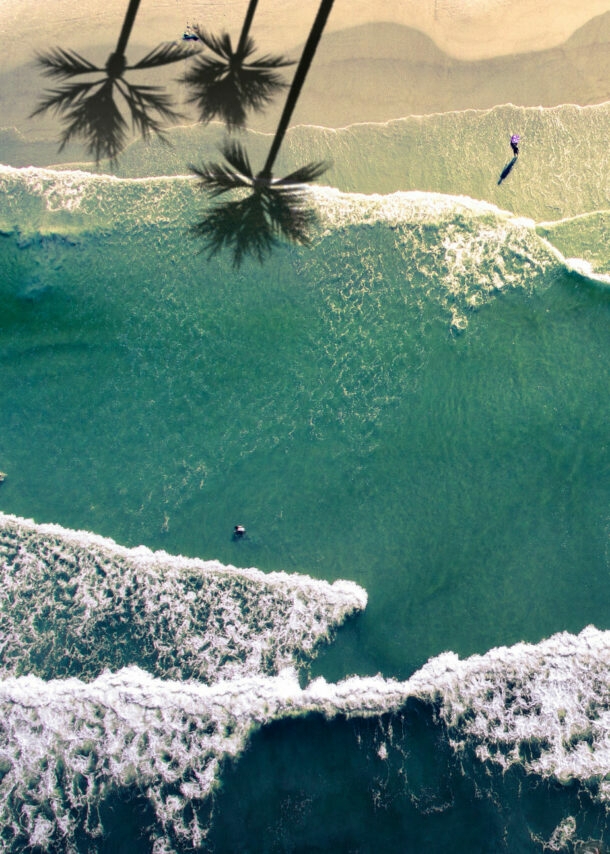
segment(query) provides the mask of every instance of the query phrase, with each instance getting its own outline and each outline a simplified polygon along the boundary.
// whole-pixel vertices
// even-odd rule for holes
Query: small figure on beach
[[[515,156],[519,156],[519,149],[520,135],[516,134],[512,134],[510,141],[510,145]]]
[[[246,534],[246,530],[244,526],[239,524],[234,525],[233,538],[234,540],[243,539]]]
[[[187,41],[199,41],[197,34],[193,30],[192,26],[187,22],[185,29],[182,36],[182,40]]]

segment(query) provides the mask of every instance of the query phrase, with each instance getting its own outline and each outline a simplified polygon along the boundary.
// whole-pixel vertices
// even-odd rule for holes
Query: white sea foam
[[[146,209],[151,194],[180,193],[193,188],[197,180],[191,175],[180,175],[128,178],[85,171],[81,169],[32,167],[14,167],[0,164],[0,189],[6,193],[22,186],[32,195],[44,199],[46,210],[52,212],[62,210],[73,212],[81,208],[86,201],[91,205],[100,204],[100,198],[109,193],[115,193],[120,204],[121,196],[135,189],[139,190],[141,208]],[[394,224],[412,219],[443,219],[455,212],[467,211],[474,214],[495,214],[505,218],[517,218],[493,204],[465,196],[456,196],[432,192],[410,191],[398,191],[387,195],[344,192],[334,188],[313,185],[310,193],[320,206],[324,224],[328,229],[350,224],[364,224],[383,221]],[[126,215],[138,217],[141,211],[125,211]],[[524,223],[531,221],[521,218]]]
[[[405,281],[415,298],[421,292],[441,305],[455,331],[463,330],[468,324],[469,314],[505,290],[515,289],[530,293],[548,282],[547,271],[565,262],[555,248],[537,235],[534,220],[518,217],[491,204],[466,197],[417,192],[398,192],[388,196],[344,194],[330,188],[314,190],[320,214],[322,235],[328,237],[339,229],[346,229],[351,225],[388,227],[393,231],[395,247],[403,260]],[[360,251],[345,260],[346,270],[361,260],[365,252],[363,234],[358,234]],[[347,271],[342,280],[350,290],[354,284]],[[341,294],[333,307],[333,312],[340,311]],[[378,290],[378,283],[370,281],[371,290]]]
[[[4,165],[0,165],[0,189],[6,192],[21,184],[33,196],[37,196],[44,200],[46,210],[53,212],[64,210],[71,212],[77,211],[81,206],[85,198],[94,194],[95,188],[117,180],[109,176],[100,176],[81,170],[61,170],[31,166],[19,168]]]
[[[282,666],[310,653],[330,627],[366,603],[366,593],[348,581],[330,585],[299,576],[244,570],[152,552],[145,548],[127,549],[94,535],[2,515],[3,618],[2,633],[5,671],[23,672],[37,655],[28,653],[29,645],[50,662],[61,653],[73,656],[84,672],[103,669],[104,656],[88,661],[84,650],[125,643],[120,628],[108,630],[115,620],[127,619],[128,635],[141,639],[148,632],[154,668],[165,677],[189,672],[207,678],[212,684],[158,679],[134,666],[100,675],[88,684],[81,679],[43,681],[33,675],[6,678],[1,684],[0,813],[4,826],[24,825],[30,845],[73,834],[74,808],[100,802],[114,789],[137,782],[163,825],[171,827],[173,836],[196,844],[205,832],[206,817],[185,820],[186,803],[204,803],[217,780],[223,758],[240,754],[252,729],[280,718],[317,712],[327,716],[374,717],[401,710],[410,697],[431,705],[457,753],[468,749],[483,762],[523,765],[527,771],[556,778],[594,781],[599,799],[610,802],[610,784],[605,780],[610,761],[610,634],[590,627],[577,636],[563,633],[537,644],[520,644],[463,660],[451,652],[436,657],[405,682],[356,676],[333,685],[319,678],[302,690],[293,671],[280,671]]]
[[[0,570],[3,582],[0,595],[0,665],[2,674],[36,673],[45,677],[76,674],[91,679],[105,668],[117,668],[137,662],[159,676],[210,681],[260,673],[273,674],[287,666],[301,664],[311,659],[320,643],[329,640],[334,629],[351,614],[366,607],[366,592],[351,581],[337,581],[333,584],[302,575],[278,573],[266,574],[255,569],[238,569],[212,561],[192,560],[142,548],[128,549],[102,537],[0,514]]]
[[[512,214],[490,203],[466,197],[414,191],[380,195],[346,194],[332,188],[313,188],[320,216],[322,236],[329,236],[335,231],[353,225],[365,226],[384,225],[394,230],[396,247],[405,260],[405,277],[410,285],[426,289],[427,294],[437,300],[450,316],[452,329],[459,331],[468,326],[468,314],[504,290],[517,289],[530,293],[545,279],[545,275],[551,268],[567,264],[557,249],[537,235],[534,220]],[[428,286],[433,280],[439,284],[434,290]]]
[[[9,678],[0,683],[0,821],[30,843],[48,844],[57,839],[69,840],[74,832],[79,806],[91,819],[100,803],[118,789],[137,784],[170,839],[197,845],[205,835],[208,812],[203,808],[218,779],[223,758],[239,756],[254,729],[281,718],[320,713],[328,717],[375,717],[403,710],[410,697],[430,705],[457,753],[468,749],[483,762],[523,765],[527,771],[564,780],[594,781],[599,799],[610,802],[610,788],[606,779],[610,756],[610,634],[590,627],[577,636],[562,633],[537,644],[520,644],[461,661],[453,652],[437,656],[405,682],[354,677],[333,685],[320,678],[301,689],[293,671],[285,671],[275,677],[255,676],[205,685],[156,679],[136,667],[102,675],[88,685],[77,679],[45,682],[33,676]],[[102,828],[94,821],[87,832],[97,834]]]
[[[45,232],[70,230],[103,232],[110,230],[130,231],[145,226],[155,226],[160,229],[170,226],[184,227],[186,223],[186,208],[194,202],[196,190],[194,179],[184,176],[141,178],[120,178],[109,175],[101,175],[80,170],[33,167],[16,168],[0,164],[0,227],[18,229],[28,234],[37,228]]]
[[[466,197],[419,191],[401,191],[387,195],[344,193],[330,187],[314,187],[310,197],[319,215],[319,226],[307,251],[315,262],[326,240],[353,226],[359,226],[359,244],[366,246],[366,227],[377,226],[392,229],[396,249],[404,259],[406,280],[440,303],[455,331],[467,327],[469,313],[505,290],[518,289],[530,292],[547,280],[546,272],[556,265],[606,285],[609,277],[598,273],[585,261],[566,260],[556,248],[537,234],[534,220],[517,216],[490,203]],[[166,240],[175,240],[174,228],[183,231],[200,217],[207,204],[194,179],[184,176],[147,178],[119,178],[69,170],[53,170],[30,167],[23,169],[2,166],[0,172],[0,227],[17,229],[27,235],[34,231],[94,231],[120,230],[123,235],[138,229],[155,228]]]
[[[566,265],[569,270],[593,282],[605,285],[610,285],[610,275],[596,272],[591,262],[584,259],[576,258],[567,258]]]
[[[0,784],[0,819],[4,828],[12,828],[15,840],[48,847],[59,840],[70,843],[77,827],[76,811],[89,812],[87,832],[95,838],[102,830],[96,807],[115,790],[136,784],[154,809],[160,824],[168,827],[172,836],[197,845],[205,831],[205,821],[184,819],[186,804],[201,805],[213,788],[221,758],[241,751],[249,728],[269,713],[266,695],[256,682],[240,680],[216,686],[212,691],[195,683],[159,682],[135,667],[112,674],[104,674],[89,685],[75,679],[48,683],[31,676],[0,682],[0,759],[3,778]]]
[[[456,196],[433,192],[411,191],[399,191],[385,195],[376,194],[346,193],[331,187],[319,187],[315,186],[311,188],[312,196],[320,203],[324,226],[335,228],[350,224],[369,224],[383,221],[395,225],[405,221],[442,220],[459,213],[466,213],[480,215],[492,214],[507,219],[515,219],[533,226],[533,220],[516,217],[508,211],[503,211],[494,204],[464,196]]]
[[[242,678],[210,685],[158,680],[134,666],[112,674],[107,672],[88,684],[76,679],[46,682],[34,676],[7,679],[0,683],[0,820],[4,828],[12,828],[17,841],[49,847],[54,841],[70,842],[84,814],[88,815],[87,832],[93,837],[103,832],[97,807],[119,789],[136,785],[156,814],[166,847],[171,839],[197,846],[206,833],[208,815],[205,804],[218,781],[222,760],[241,754],[249,736],[256,728],[272,721],[315,711],[332,717],[338,714],[374,716],[391,707],[398,708],[405,698],[404,687],[378,678],[370,680],[351,679],[334,687],[319,679],[304,691],[291,670],[277,676]]]

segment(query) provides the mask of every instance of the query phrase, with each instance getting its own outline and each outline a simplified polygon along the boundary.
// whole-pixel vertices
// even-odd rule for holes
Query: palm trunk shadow
[[[517,156],[515,155],[509,163],[505,167],[502,172],[498,181],[498,186],[502,183],[510,173],[517,161]]]

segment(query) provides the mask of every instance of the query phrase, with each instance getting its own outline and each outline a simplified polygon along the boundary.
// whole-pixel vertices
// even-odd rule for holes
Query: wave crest
[[[212,561],[181,558],[143,548],[125,549],[108,539],[0,514],[0,567],[3,591],[0,595],[0,673],[5,676],[32,673],[47,679],[74,674],[89,680],[106,668],[115,670],[135,663],[164,678],[195,679],[208,682],[254,674],[275,674],[287,666],[299,666],[311,660],[320,644],[351,614],[366,607],[366,592],[352,582],[340,581],[331,584],[301,575],[266,574],[254,569],[241,570]]]

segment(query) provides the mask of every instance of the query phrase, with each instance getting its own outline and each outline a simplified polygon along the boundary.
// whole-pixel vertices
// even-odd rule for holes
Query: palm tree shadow
[[[279,243],[281,238],[302,245],[309,243],[317,218],[308,185],[323,173],[328,165],[324,163],[311,163],[280,179],[253,173],[246,152],[240,143],[227,140],[221,150],[227,164],[215,163],[191,169],[212,199],[235,190],[239,195],[214,205],[203,218],[189,229],[190,235],[203,241],[202,251],[207,253],[208,260],[225,248],[232,252],[234,267],[239,268],[246,256],[254,256],[261,264]]]
[[[253,172],[245,149],[237,142],[226,141],[221,150],[226,162],[209,164],[199,167],[191,166],[191,170],[199,180],[199,185],[213,199],[230,192],[238,198],[231,198],[213,206],[198,223],[191,227],[190,233],[202,239],[209,258],[225,247],[232,248],[234,265],[238,267],[246,255],[253,255],[262,262],[281,237],[302,244],[309,242],[309,234],[317,219],[308,185],[322,175],[329,165],[324,162],[313,162],[280,179],[273,178],[273,167],[333,4],[334,0],[321,0],[318,10],[300,59],[264,166],[257,175]]]
[[[216,117],[224,121],[230,131],[245,127],[247,110],[262,111],[277,93],[286,86],[277,69],[295,64],[282,56],[265,55],[254,59],[255,45],[249,34],[259,0],[249,0],[238,43],[234,50],[229,33],[222,33],[218,38],[197,25],[192,30],[211,55],[203,54],[185,76],[183,80],[191,92],[188,102],[197,105],[201,122],[206,124]]]
[[[191,92],[187,102],[196,105],[200,121],[205,124],[216,118],[222,120],[230,131],[244,128],[248,110],[260,112],[269,104],[277,93],[287,86],[276,69],[295,64],[282,56],[266,55],[255,58],[255,44],[251,38],[242,39],[234,50],[229,34],[223,32],[218,38],[196,25],[193,29],[201,43],[210,51],[211,55],[202,54],[184,76],[183,81]]]
[[[504,168],[502,172],[498,181],[498,186],[502,183],[510,173],[515,165],[517,161],[518,157],[515,155],[507,164]]]
[[[96,163],[107,157],[113,164],[128,141],[128,124],[121,110],[127,108],[132,128],[146,138],[153,132],[163,141],[168,142],[163,132],[163,122],[177,122],[183,117],[173,107],[171,98],[161,87],[130,83],[124,78],[125,71],[146,70],[160,67],[190,57],[196,52],[193,47],[172,43],[160,44],[134,65],[127,65],[125,51],[140,1],[130,0],[116,49],[110,56],[104,67],[98,67],[76,52],[58,47],[37,56],[43,75],[68,82],[56,89],[45,90],[39,104],[30,117],[49,112],[58,116],[63,127],[60,137],[59,151],[63,150],[68,142],[76,138],[82,139],[89,155],[95,158]],[[100,74],[102,78],[73,80],[73,78]]]

